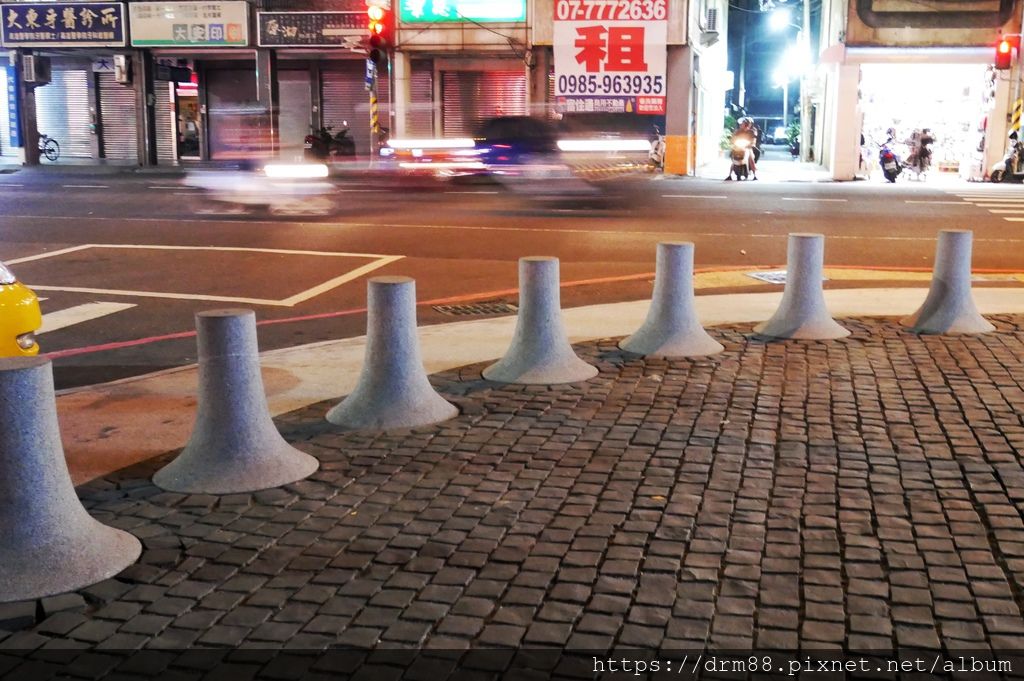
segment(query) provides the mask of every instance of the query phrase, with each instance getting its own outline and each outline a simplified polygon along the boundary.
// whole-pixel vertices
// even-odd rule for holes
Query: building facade
[[[375,75],[369,72],[365,49],[367,0],[229,0],[189,2],[4,3],[3,43],[11,65],[0,73],[8,86],[8,102],[0,107],[0,125],[7,121],[0,148],[4,156],[37,162],[36,146],[25,143],[41,132],[60,143],[61,161],[169,164],[259,156],[301,157],[303,137],[322,128],[347,129],[361,159],[375,153],[374,120],[393,137],[466,137],[485,119],[503,115],[573,116],[612,121],[616,132],[648,133],[656,126],[667,136],[666,172],[686,173],[717,152],[725,88],[724,24],[727,12],[722,0],[634,0],[621,4],[582,0],[392,0],[397,23],[394,50]],[[374,80],[374,104],[367,87]]]

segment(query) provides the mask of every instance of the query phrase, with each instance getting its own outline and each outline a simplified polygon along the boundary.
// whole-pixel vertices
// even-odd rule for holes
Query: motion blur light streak
[[[264,169],[267,176],[275,179],[286,178],[300,179],[317,178],[323,178],[328,177],[328,169],[326,165],[322,164],[268,164]]]
[[[436,138],[434,139],[392,139],[387,142],[388,146],[395,149],[448,149],[471,148],[475,146],[475,142],[471,139],[467,138],[456,138],[446,139]]]

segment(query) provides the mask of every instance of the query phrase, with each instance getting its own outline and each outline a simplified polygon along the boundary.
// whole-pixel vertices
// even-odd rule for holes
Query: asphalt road
[[[624,197],[610,206],[540,207],[487,184],[451,186],[428,191],[388,188],[371,179],[350,178],[338,188],[339,213],[329,218],[205,215],[203,193],[185,187],[178,179],[153,175],[64,174],[47,170],[0,175],[0,255],[42,298],[47,321],[41,343],[45,352],[54,352],[58,388],[98,382],[195,361],[194,338],[163,338],[192,330],[195,311],[218,307],[254,307],[261,321],[261,348],[268,349],[363,334],[366,275],[401,274],[415,277],[421,302],[474,297],[515,303],[516,260],[523,255],[553,255],[561,258],[563,281],[591,282],[563,290],[564,306],[642,298],[650,294],[656,242],[664,240],[695,241],[697,268],[728,266],[773,267],[784,263],[788,232],[811,231],[827,234],[826,261],[831,266],[929,267],[939,228],[972,228],[975,232],[975,268],[1024,270],[1024,191],[1021,187],[946,183],[791,183],[765,170],[758,183],[695,179],[647,179],[619,187]],[[420,310],[421,324],[457,319],[425,305]]]

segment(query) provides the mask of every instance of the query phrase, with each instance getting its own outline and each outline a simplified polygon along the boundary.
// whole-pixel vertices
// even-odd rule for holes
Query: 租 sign
[[[668,18],[667,0],[554,0],[554,35],[555,83],[556,106],[563,112],[616,112],[646,114],[664,114],[666,98],[666,53]]]

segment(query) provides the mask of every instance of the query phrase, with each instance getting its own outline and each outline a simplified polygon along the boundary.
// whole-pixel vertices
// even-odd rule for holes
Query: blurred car
[[[565,120],[555,121],[529,116],[501,116],[484,121],[472,138],[394,139],[382,150],[381,156],[397,174],[448,180],[471,178],[488,178],[514,192],[540,199],[547,197],[568,199],[603,194],[607,188],[600,186],[606,181],[650,171],[651,140],[636,134],[608,133],[583,127]]]
[[[255,161],[245,161],[236,170],[192,171],[184,179],[184,185],[203,190],[206,205],[199,212],[212,213],[245,214],[254,209],[264,209],[273,215],[329,215],[337,208],[333,196],[337,189],[327,178],[329,173],[327,166],[321,163],[271,163],[261,164]]]
[[[772,136],[772,143],[777,144],[788,144],[787,135],[787,127],[779,126],[774,129]]]
[[[30,356],[38,354],[39,350],[35,335],[42,325],[42,318],[38,299],[34,292],[18,281],[9,268],[0,263],[0,357],[11,357]]]

